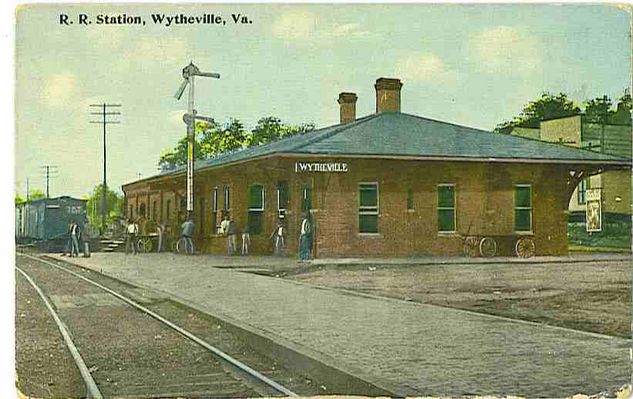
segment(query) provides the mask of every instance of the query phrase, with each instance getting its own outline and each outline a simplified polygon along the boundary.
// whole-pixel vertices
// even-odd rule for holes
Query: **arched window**
[[[143,202],[141,205],[140,203],[139,215],[143,217],[147,216],[146,215],[146,206]]]

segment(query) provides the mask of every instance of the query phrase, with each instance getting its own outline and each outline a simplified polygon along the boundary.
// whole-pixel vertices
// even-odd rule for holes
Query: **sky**
[[[220,80],[197,78],[195,102],[198,113],[225,122],[234,117],[251,129],[260,118],[273,115],[290,124],[313,122],[319,128],[339,122],[337,98],[342,90],[358,93],[357,117],[375,112],[374,81],[381,76],[402,79],[402,112],[484,129],[493,129],[495,125],[518,114],[524,105],[545,91],[566,93],[579,102],[606,94],[616,100],[631,83],[630,13],[611,5],[493,5],[417,4],[215,5],[121,4],[116,6],[43,4],[19,6],[16,17],[15,46],[16,86],[15,193],[25,194],[27,177],[31,188],[45,190],[44,165],[55,165],[57,172],[50,182],[50,195],[87,196],[102,179],[103,126],[89,123],[95,118],[89,105],[103,102],[121,104],[119,124],[108,125],[108,185],[119,192],[122,184],[156,174],[160,154],[187,133],[181,118],[186,109],[186,96],[179,102],[173,97],[182,80],[181,69],[192,60],[203,71],[221,73]],[[227,25],[154,25],[152,14],[179,15],[213,14],[222,17]],[[141,16],[146,25],[96,25],[97,14],[112,16],[122,14]],[[80,26],[77,18],[83,12],[95,23]],[[246,16],[250,23],[233,23],[232,14]],[[67,14],[74,25],[60,25],[60,14]]]

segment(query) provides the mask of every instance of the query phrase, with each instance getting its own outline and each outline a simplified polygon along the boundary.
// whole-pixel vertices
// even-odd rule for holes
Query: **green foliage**
[[[106,226],[103,227],[101,217],[103,184],[98,184],[88,198],[88,201],[86,205],[88,218],[90,223],[101,231],[103,231],[119,217],[123,212],[124,201],[123,196],[116,193],[108,188],[106,194],[106,207],[107,211],[106,218]]]
[[[630,93],[628,89],[624,92],[623,96],[618,99],[618,102],[621,103],[624,108],[630,111],[633,107],[631,94]]]
[[[46,197],[45,193],[41,190],[37,189],[31,189],[28,196],[29,200],[29,201],[33,201],[46,198]],[[17,192],[15,195],[15,199],[14,201],[16,206],[20,204],[26,203],[26,199],[19,194]]]
[[[314,124],[304,124],[297,126],[283,124],[280,119],[273,116],[269,116],[260,119],[257,124],[248,137],[247,146],[258,145],[263,144],[293,135],[302,134],[314,130]]]
[[[254,129],[248,132],[240,121],[232,118],[225,124],[220,124],[213,120],[209,122],[196,122],[195,135],[194,159],[198,160],[213,157],[231,151],[256,145],[263,144],[289,136],[306,133],[314,129],[314,124],[304,124],[296,126],[283,124],[279,118],[269,116],[259,120]],[[165,171],[181,165],[185,165],[187,161],[187,137],[182,137],[173,149],[163,152],[160,157],[159,166]]]
[[[569,99],[566,94],[562,93],[555,95],[548,93],[544,93],[540,98],[529,103],[524,107],[520,115],[511,120],[502,122],[495,128],[495,132],[509,134],[514,127],[535,128],[540,128],[540,122],[544,120],[553,119],[576,115],[580,113],[580,108]],[[630,93],[627,89],[622,96],[618,99],[618,110],[625,111],[623,114],[612,108],[613,104],[611,99],[606,95],[589,100],[584,103],[584,114],[587,121],[594,123],[603,123],[630,124],[631,120],[628,114],[631,110],[632,106],[632,102]]]
[[[28,197],[30,201],[33,201],[46,198],[46,194],[41,190],[37,189],[32,189],[29,191],[29,195]]]
[[[605,95],[605,96],[596,98],[588,101],[585,105],[585,115],[588,121],[594,123],[608,123],[615,112],[611,109],[612,105],[611,99]]]
[[[562,93],[555,95],[545,92],[539,99],[532,101],[525,106],[519,116],[509,121],[506,121],[498,125],[494,131],[504,133],[509,133],[512,127],[539,128],[542,120],[552,119],[576,115],[580,113],[580,108],[573,103],[573,101],[568,98],[566,94]]]

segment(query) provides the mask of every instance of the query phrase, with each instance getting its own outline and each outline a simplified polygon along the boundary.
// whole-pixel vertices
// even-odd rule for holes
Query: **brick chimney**
[[[357,96],[355,93],[343,92],[339,94],[338,102],[340,106],[340,123],[343,124],[355,121],[356,117],[356,106]]]
[[[403,85],[399,79],[387,78],[382,77],[376,80],[375,86],[376,94],[376,113],[389,112],[400,112],[401,98],[401,89]]]

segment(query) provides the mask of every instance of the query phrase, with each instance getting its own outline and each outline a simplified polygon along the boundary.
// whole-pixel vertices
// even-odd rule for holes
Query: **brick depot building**
[[[376,82],[376,113],[357,119],[355,114],[356,94],[342,92],[339,97],[341,123],[304,134],[222,155],[196,163],[194,201],[195,240],[201,252],[226,254],[226,238],[218,233],[222,215],[228,212],[241,230],[248,227],[252,240],[251,253],[268,254],[272,252],[270,236],[279,218],[283,218],[288,234],[287,248],[290,254],[297,254],[300,225],[305,209],[310,212],[314,227],[313,254],[317,257],[442,255],[463,254],[465,236],[531,237],[538,255],[561,255],[567,253],[567,210],[571,195],[582,178],[608,170],[630,170],[630,159],[514,136],[498,134],[399,112],[402,83],[396,79],[379,78]],[[177,231],[186,214],[186,170],[180,168],[124,185],[127,217],[141,217],[170,225]],[[500,245],[498,253],[512,252]]]

